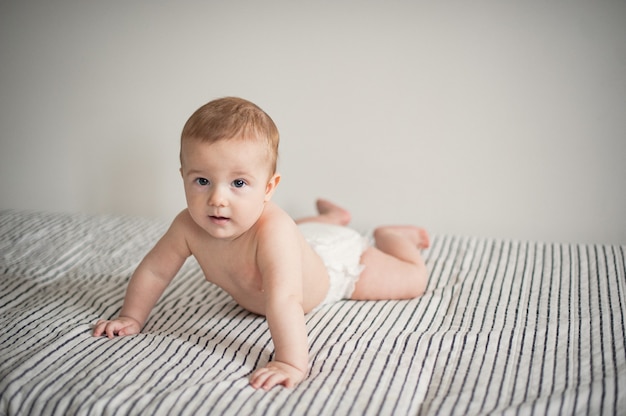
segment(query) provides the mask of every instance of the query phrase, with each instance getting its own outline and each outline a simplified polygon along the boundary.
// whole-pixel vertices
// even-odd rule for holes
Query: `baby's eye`
[[[241,188],[245,186],[246,184],[247,183],[243,180],[241,179],[237,179],[232,182],[234,183],[232,183],[235,188]]]
[[[198,185],[203,186],[207,186],[209,183],[208,179],[204,178],[197,178],[195,181]]]

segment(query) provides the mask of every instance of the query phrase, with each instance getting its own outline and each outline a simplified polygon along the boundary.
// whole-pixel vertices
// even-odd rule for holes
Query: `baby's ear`
[[[266,187],[265,196],[265,202],[268,202],[271,198],[274,192],[280,181],[281,177],[279,173],[275,173],[270,179]]]

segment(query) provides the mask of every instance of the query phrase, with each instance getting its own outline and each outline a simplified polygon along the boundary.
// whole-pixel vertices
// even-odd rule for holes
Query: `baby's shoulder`
[[[184,209],[175,217],[171,224],[167,234],[170,234],[174,237],[183,240],[188,241],[189,239],[200,238],[200,227],[196,224],[188,210],[189,209]]]
[[[171,227],[178,229],[181,231],[187,231],[192,228],[195,224],[187,208],[185,208],[176,216],[172,222]]]
[[[273,238],[280,237],[281,239],[286,238],[288,239],[295,232],[297,232],[297,227],[293,219],[281,208],[277,205],[270,202],[265,208],[262,215],[257,223],[257,233],[260,238]]]
[[[294,222],[290,215],[286,211],[276,204],[270,201],[266,205],[260,218],[264,224],[293,224]]]

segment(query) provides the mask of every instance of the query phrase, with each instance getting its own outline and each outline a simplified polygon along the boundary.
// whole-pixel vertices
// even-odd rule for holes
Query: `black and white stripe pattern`
[[[248,387],[247,375],[271,359],[273,346],[264,319],[239,308],[222,290],[206,282],[194,260],[188,261],[156,307],[142,334],[111,340],[90,336],[91,325],[97,318],[117,315],[131,272],[168,225],[137,218],[32,213],[5,211],[0,216],[0,415],[197,414],[361,415],[400,414],[624,414],[626,410],[626,277],[625,246],[546,244],[437,235],[425,255],[431,276],[426,296],[410,301],[340,302],[308,315],[311,368],[308,378],[294,390],[276,388],[266,393]]]

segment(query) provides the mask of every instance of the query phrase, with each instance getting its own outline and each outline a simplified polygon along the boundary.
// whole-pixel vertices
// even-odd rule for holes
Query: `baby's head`
[[[226,97],[211,101],[201,107],[193,113],[184,126],[181,137],[181,164],[182,162],[182,149],[189,140],[195,140],[209,144],[224,140],[262,140],[266,142],[267,148],[267,157],[271,175],[276,173],[279,139],[279,133],[275,124],[268,114],[252,102],[236,97]]]

